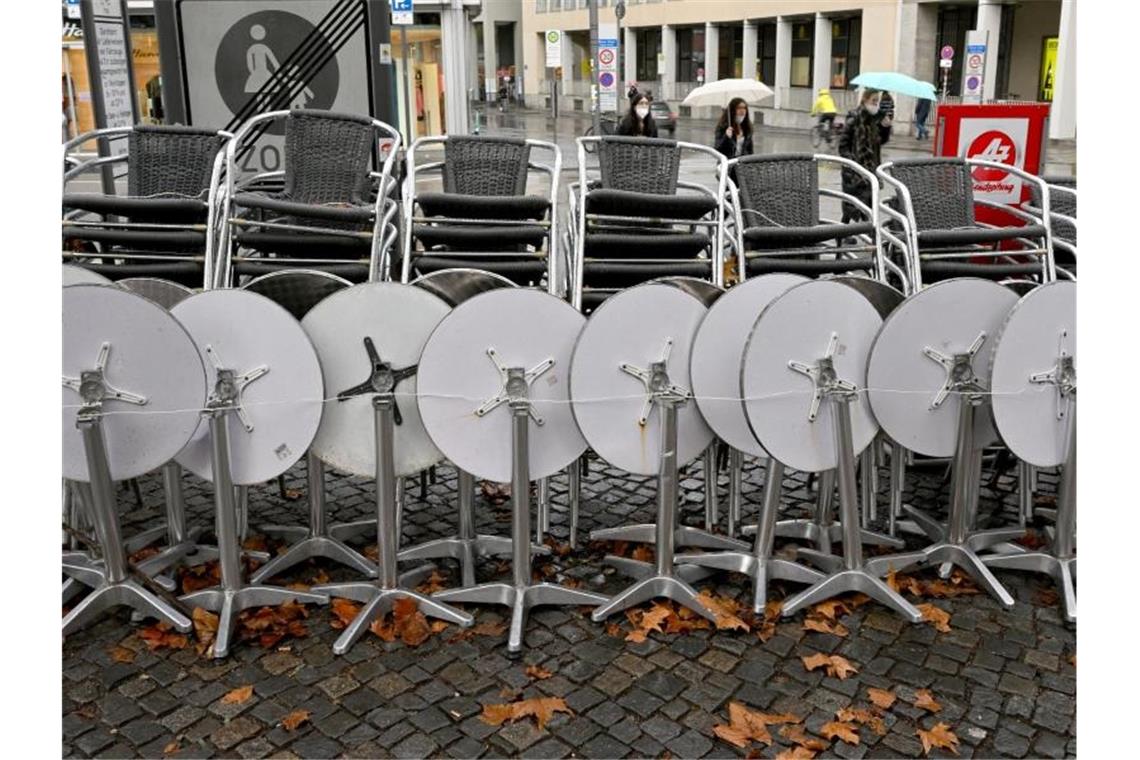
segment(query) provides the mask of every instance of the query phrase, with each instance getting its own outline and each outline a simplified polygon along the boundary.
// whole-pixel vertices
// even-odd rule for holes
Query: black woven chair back
[[[187,197],[205,199],[208,193],[214,160],[226,140],[214,131],[177,126],[136,126],[128,135],[128,195],[134,197]]]
[[[474,136],[449,136],[444,145],[445,158],[442,171],[445,192],[479,196],[521,196],[526,194],[530,146],[522,139]]]
[[[735,180],[738,186],[744,227],[813,227],[819,223],[818,192],[818,169],[813,157],[809,155],[784,154],[744,157],[735,164]]]
[[[1050,210],[1052,214],[1058,214],[1077,219],[1077,200],[1075,194],[1055,190],[1050,193]],[[1052,232],[1055,237],[1075,244],[1076,240],[1076,228],[1068,221],[1052,218]],[[1046,183],[1052,186],[1076,190],[1076,177],[1042,177]],[[1040,210],[1041,204],[1040,194],[1036,185],[1030,185],[1031,199],[1031,206]]]
[[[662,139],[608,136],[602,138],[598,147],[599,166],[603,188],[661,195],[672,195],[676,193],[679,173],[681,150],[675,141]]]
[[[908,188],[918,231],[955,229],[975,226],[972,180],[969,166],[962,160],[954,158],[920,159],[896,161],[889,172]]]
[[[364,204],[368,202],[372,161],[373,129],[370,119],[353,115],[303,109],[291,111],[286,124],[284,197],[291,201],[314,205],[334,203]]]

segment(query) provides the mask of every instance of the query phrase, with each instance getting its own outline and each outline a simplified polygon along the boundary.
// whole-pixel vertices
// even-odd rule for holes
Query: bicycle
[[[833,145],[835,140],[839,136],[843,129],[843,123],[837,118],[830,123],[830,128],[826,128],[823,123],[817,121],[813,126],[810,132],[812,148],[818,148],[822,142],[826,141],[829,146]]]
[[[616,133],[619,122],[619,118],[608,115],[604,115],[600,117],[599,126],[599,134],[602,136],[612,136]],[[585,143],[584,148],[587,153],[593,153],[596,147],[596,143]],[[585,132],[583,136],[588,137],[595,135],[594,125],[590,125]]]

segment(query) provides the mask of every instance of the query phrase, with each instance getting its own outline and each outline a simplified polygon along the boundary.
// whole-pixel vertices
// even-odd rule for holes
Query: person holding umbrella
[[[753,153],[753,131],[747,103],[742,97],[734,97],[722,113],[714,133],[714,148],[729,160]]]
[[[892,120],[890,116],[879,117],[882,91],[865,86],[860,95],[858,106],[846,115],[844,127],[839,144],[839,156],[853,161],[873,173],[881,162],[881,147],[890,139]],[[844,168],[842,174],[842,191],[859,199],[869,207],[871,204],[871,187],[865,179],[850,169]],[[858,219],[864,214],[849,203],[843,203],[842,223]]]

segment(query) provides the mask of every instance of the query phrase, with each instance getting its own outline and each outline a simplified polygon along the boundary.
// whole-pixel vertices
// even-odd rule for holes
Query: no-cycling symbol
[[[271,110],[299,108],[329,109],[336,99],[340,77],[335,52],[324,34],[305,18],[285,11],[268,10],[253,13],[238,20],[222,37],[215,58],[215,75],[218,91],[229,110],[243,121],[253,115]],[[276,122],[270,131],[280,134],[284,132],[284,122]],[[251,109],[250,100],[258,101]]]

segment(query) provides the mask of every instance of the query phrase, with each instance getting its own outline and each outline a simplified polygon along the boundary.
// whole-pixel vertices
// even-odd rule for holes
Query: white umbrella
[[[756,103],[774,95],[773,90],[761,82],[755,79],[721,79],[701,86],[691,91],[683,101],[681,105],[698,107],[703,106],[714,106],[724,108],[732,98],[740,97],[749,103]]]

